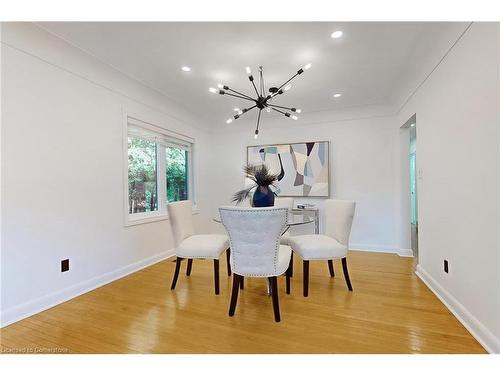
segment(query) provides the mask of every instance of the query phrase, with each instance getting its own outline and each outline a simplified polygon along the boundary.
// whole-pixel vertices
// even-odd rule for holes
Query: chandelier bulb
[[[231,118],[230,118],[226,120],[227,125],[228,124],[232,123],[233,119]]]
[[[257,139],[258,137],[259,131],[257,130],[255,130],[254,139]]]
[[[301,109],[296,109],[295,113],[296,112],[297,113],[301,113]]]
[[[306,64],[303,68],[304,71],[309,69],[313,66],[311,65],[313,64],[310,63]]]
[[[249,75],[251,75],[251,69],[248,65],[246,68],[246,73]]]
[[[209,87],[209,92],[214,93],[214,94],[218,92],[217,91],[216,89],[211,87],[210,89]]]
[[[271,108],[269,107],[267,107],[266,110],[269,114],[271,112]]]
[[[224,89],[224,85],[220,83],[217,84],[217,85],[219,89]]]
[[[292,115],[291,118],[294,120],[298,120],[298,117],[296,115]]]

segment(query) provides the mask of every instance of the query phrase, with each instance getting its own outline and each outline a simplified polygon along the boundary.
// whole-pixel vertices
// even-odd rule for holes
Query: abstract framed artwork
[[[301,197],[329,197],[330,193],[330,175],[329,161],[330,145],[328,141],[319,141],[317,142],[310,142],[252,146],[247,146],[247,164],[266,164],[271,172],[278,175],[277,192],[280,196]]]

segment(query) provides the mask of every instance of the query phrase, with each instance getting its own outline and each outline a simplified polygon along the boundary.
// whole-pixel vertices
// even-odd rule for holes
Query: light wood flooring
[[[271,298],[266,295],[265,279],[245,279],[245,289],[240,292],[235,317],[228,316],[231,282],[226,273],[225,256],[221,261],[221,295],[215,296],[213,286],[213,261],[194,261],[191,277],[185,275],[185,261],[175,291],[169,290],[175,263],[169,259],[4,328],[0,332],[2,352],[135,353],[484,353],[485,351],[448,310],[414,274],[412,258],[402,258],[397,255],[351,251],[348,258],[351,279],[354,291],[348,292],[343,278],[340,261],[335,262],[335,278],[330,278],[326,261],[311,261],[309,298],[302,297],[302,261],[296,255],[291,295],[285,295],[283,276],[279,280],[281,323],[274,323]]]

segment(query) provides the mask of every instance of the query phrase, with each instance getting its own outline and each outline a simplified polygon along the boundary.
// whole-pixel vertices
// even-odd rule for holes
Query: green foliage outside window
[[[141,139],[128,137],[128,175],[129,197],[129,213],[134,213],[158,210],[157,197],[157,148],[155,143]]]
[[[188,152],[177,148],[166,147],[166,165],[167,193],[167,201],[170,202],[188,199]]]

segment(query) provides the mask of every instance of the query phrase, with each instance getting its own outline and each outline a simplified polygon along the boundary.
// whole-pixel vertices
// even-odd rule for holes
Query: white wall
[[[499,41],[498,24],[474,24],[465,34],[407,104],[399,113],[395,131],[413,114],[417,114],[417,156],[418,168],[422,170],[422,178],[418,180],[419,230],[419,258],[418,273],[482,343],[491,351],[500,352],[500,311],[499,182]],[[443,259],[449,260],[450,274],[443,273]]]
[[[195,216],[195,224],[202,231],[208,223],[205,195],[210,162],[209,135],[200,129],[203,125],[195,118],[160,94],[139,84],[32,24],[4,24],[2,39],[2,193],[2,279],[1,285],[3,325],[45,308],[168,255],[173,246],[168,220],[124,228],[124,208],[122,129],[122,112],[124,108],[168,128],[196,138],[194,161],[196,173],[195,189],[202,214]],[[69,257],[71,268],[69,272],[60,273],[60,261]]]
[[[216,204],[229,204],[232,194],[243,187],[244,182],[242,167],[246,162],[246,146],[251,145],[311,141],[330,141],[330,180],[332,197],[355,200],[357,204],[351,239],[351,248],[385,251],[398,251],[395,224],[396,202],[394,184],[396,178],[394,156],[397,139],[393,134],[394,118],[378,117],[341,120],[332,113],[325,112],[302,116],[298,122],[289,119],[275,120],[267,118],[265,112],[258,141],[253,139],[254,121],[234,122],[223,131],[216,134],[218,145],[214,156],[216,177],[220,182],[214,192],[214,213],[217,208]],[[296,198],[295,203],[305,202],[314,203],[322,208],[324,199]],[[303,229],[309,233],[313,230],[312,226]]]

